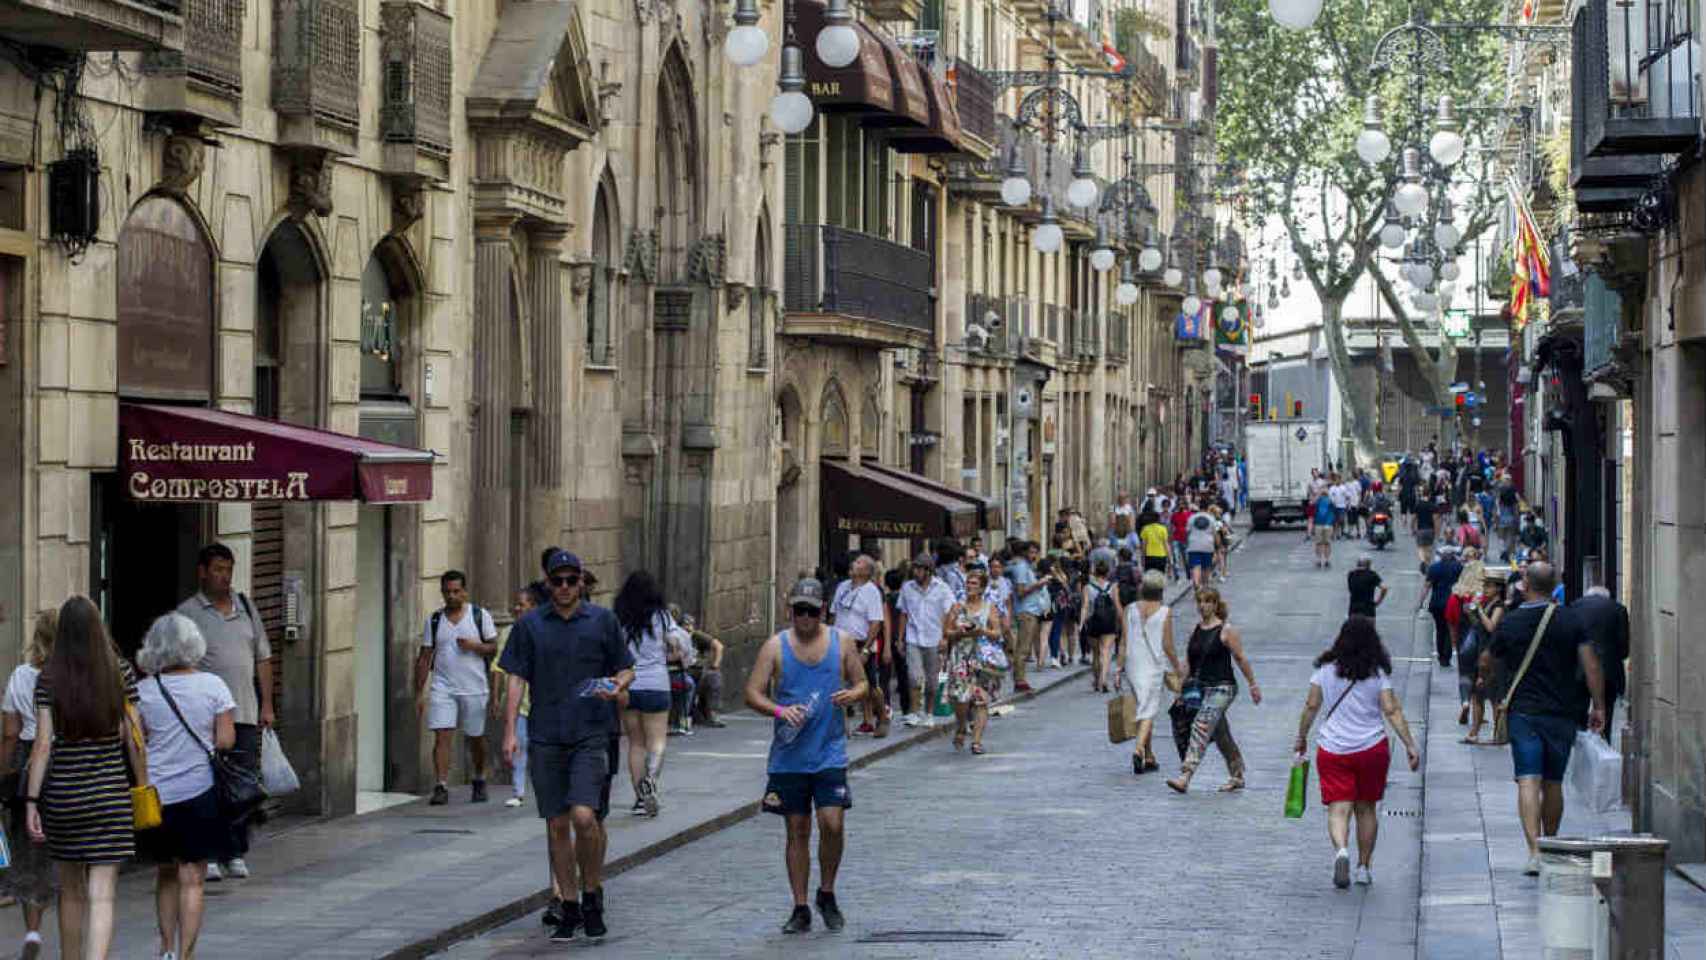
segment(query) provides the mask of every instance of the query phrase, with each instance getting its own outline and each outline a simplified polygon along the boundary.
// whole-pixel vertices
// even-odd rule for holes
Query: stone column
[[[476,220],[473,317],[471,423],[471,507],[465,554],[470,561],[471,588],[487,596],[502,596],[514,587],[514,571],[509,570],[511,486],[509,444],[513,381],[511,345],[514,334],[513,274],[514,257],[511,239],[515,218],[493,215]]]
[[[530,230],[526,292],[531,327],[528,347],[534,359],[533,412],[528,424],[530,484],[529,525],[525,556],[535,556],[545,547],[560,542],[565,504],[563,485],[565,440],[564,399],[572,369],[563,332],[568,320],[563,292],[563,266],[559,257],[569,228],[554,224]]]

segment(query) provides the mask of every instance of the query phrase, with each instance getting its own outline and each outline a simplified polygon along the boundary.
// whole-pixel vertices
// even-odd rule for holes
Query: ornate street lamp
[[[1182,302],[1182,309],[1186,315],[1194,317],[1198,314],[1202,306],[1202,302],[1197,293],[1196,277],[1192,276],[1187,279],[1186,295]]]
[[[1379,241],[1382,246],[1388,249],[1395,250],[1402,247],[1407,237],[1407,232],[1400,216],[1392,203],[1389,200],[1386,206],[1385,221],[1379,233]]]
[[[783,48],[781,56],[781,70],[778,81],[778,91],[773,97],[770,107],[770,118],[779,130],[786,134],[797,134],[804,131],[812,122],[815,112],[812,102],[804,92],[803,53],[793,42],[791,21],[788,30],[788,42]]]
[[[1105,272],[1112,268],[1115,262],[1116,256],[1110,245],[1107,231],[1105,225],[1099,222],[1097,225],[1094,245],[1089,259],[1092,268],[1098,272]]]
[[[1072,173],[1074,178],[1067,189],[1067,199],[1073,206],[1086,209],[1095,205],[1099,197],[1099,188],[1093,176],[1093,171],[1083,147],[1081,140],[1076,147]]]
[[[1025,205],[1029,202],[1032,192],[1032,187],[1026,176],[1026,168],[1020,155],[1020,148],[1016,132],[1011,145],[1005,179],[1001,182],[1000,190],[1002,199],[1006,205],[1016,207]]]
[[[1132,265],[1128,259],[1123,269],[1122,281],[1115,290],[1116,303],[1121,306],[1129,306],[1137,302],[1139,295],[1139,289],[1135,282]]]
[[[1461,240],[1461,233],[1454,223],[1453,208],[1449,197],[1442,197],[1437,222],[1434,229],[1434,239],[1441,251],[1449,257]]]
[[[1156,242],[1156,235],[1154,227],[1145,227],[1145,246],[1138,258],[1138,266],[1141,271],[1150,275],[1160,269],[1163,263],[1163,255]]]
[[[1449,167],[1456,163],[1464,154],[1466,144],[1462,135],[1458,130],[1458,124],[1453,107],[1452,98],[1448,95],[1441,95],[1436,123],[1436,131],[1430,140],[1429,151],[1434,161],[1442,167]]]
[[[853,17],[850,0],[828,0],[824,18],[825,25],[820,30],[815,40],[814,48],[819,59],[827,66],[838,69],[849,65],[857,58],[860,47],[860,38],[852,25]]]
[[[1322,0],[1269,0],[1269,13],[1280,26],[1294,30],[1304,30],[1312,26],[1319,17],[1323,4]]]
[[[1367,97],[1365,102],[1363,130],[1358,134],[1355,143],[1355,151],[1366,164],[1374,166],[1384,162],[1391,153],[1391,140],[1380,127],[1377,96],[1371,93]]]
[[[1402,182],[1395,192],[1393,198],[1393,204],[1400,214],[1407,217],[1419,216],[1427,206],[1428,194],[1422,183],[1422,177],[1420,167],[1420,151],[1414,147],[1405,147],[1402,156]]]
[[[1033,235],[1033,247],[1037,252],[1046,254],[1057,252],[1061,247],[1064,237],[1063,230],[1055,213],[1053,197],[1045,194],[1043,201],[1042,220]]]

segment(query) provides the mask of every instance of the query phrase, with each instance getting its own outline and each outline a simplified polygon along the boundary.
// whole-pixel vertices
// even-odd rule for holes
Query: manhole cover
[[[475,831],[468,829],[444,828],[424,828],[414,830],[413,833],[418,834],[451,835],[472,835]]]
[[[868,934],[855,942],[862,943],[957,943],[1006,941],[1010,939],[1010,934],[988,931],[886,931]]]

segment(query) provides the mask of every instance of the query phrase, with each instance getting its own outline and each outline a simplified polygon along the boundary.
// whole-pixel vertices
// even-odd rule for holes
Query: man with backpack
[[[486,803],[486,754],[484,737],[490,685],[487,669],[488,659],[496,654],[498,633],[489,613],[468,601],[465,573],[450,569],[440,576],[443,607],[429,616],[414,671],[414,687],[418,710],[424,711],[434,737],[433,760],[436,781],[429,804],[442,805],[449,803],[448,781],[451,741],[459,728],[468,742],[473,776],[470,803]],[[425,689],[430,675],[431,691]]]

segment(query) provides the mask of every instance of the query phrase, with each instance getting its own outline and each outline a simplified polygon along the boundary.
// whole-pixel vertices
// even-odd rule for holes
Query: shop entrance
[[[152,619],[170,611],[199,589],[195,569],[197,553],[204,539],[206,510],[199,505],[137,502],[124,495],[118,473],[96,473],[91,476],[91,528],[90,573],[91,594],[121,651],[132,660]]]
[[[388,672],[387,667],[391,605],[386,599],[389,594],[389,507],[363,505],[359,510],[356,568],[359,595],[355,652],[357,738],[356,763],[357,811],[379,799],[388,786],[386,754]]]

